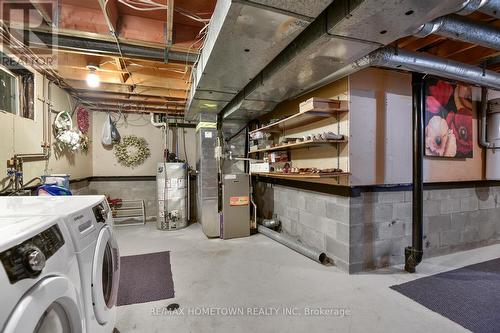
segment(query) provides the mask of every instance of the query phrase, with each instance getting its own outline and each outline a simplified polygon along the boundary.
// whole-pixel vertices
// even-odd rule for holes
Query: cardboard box
[[[302,102],[299,106],[300,112],[304,112],[312,110],[323,111],[321,110],[327,111],[333,109],[337,109],[341,107],[341,101],[329,99],[319,98],[314,97]]]

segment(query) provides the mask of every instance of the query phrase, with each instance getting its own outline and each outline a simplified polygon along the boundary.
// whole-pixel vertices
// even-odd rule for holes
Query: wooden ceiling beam
[[[142,101],[163,102],[170,102],[185,103],[185,98],[168,97],[140,94],[142,95],[137,95],[133,93],[126,93],[103,91],[96,91],[82,90],[76,89],[76,91],[80,96],[92,98],[109,98],[114,99],[112,98],[127,100],[138,100]]]
[[[433,54],[437,56],[443,57],[447,58],[476,47],[476,45],[465,42],[454,40],[446,40],[426,50],[426,52]]]
[[[162,106],[146,105],[135,102],[133,103],[118,103],[110,101],[100,101],[96,102],[85,100],[91,107],[115,107],[121,109],[131,109],[129,108],[135,109],[146,110],[169,111],[183,111],[185,107],[171,106]]]
[[[180,89],[173,89],[154,87],[137,86],[118,84],[102,83],[98,89],[88,87],[85,81],[74,80],[66,79],[65,81],[76,90],[93,91],[106,91],[112,93],[123,93],[128,95],[133,94],[139,96],[143,94],[152,96],[169,97],[183,99],[187,99],[187,91]]]
[[[153,88],[166,88],[171,90],[184,91],[189,91],[190,86],[188,81],[176,79],[148,76],[140,74],[134,74],[128,78],[126,82],[121,82],[122,74],[96,70],[98,75],[99,75],[101,83],[114,84],[120,84],[126,86]],[[83,68],[79,69],[74,69],[61,67],[58,71],[59,75],[66,80],[79,81],[85,81],[88,74],[88,70]]]
[[[121,58],[116,58],[115,60],[117,69],[121,72],[120,73],[119,75],[121,83],[126,83],[129,78],[130,78],[130,74],[126,71],[126,67],[127,68],[124,62]]]
[[[432,45],[440,42],[444,40],[446,40],[446,38],[441,36],[436,35],[433,35],[422,38],[418,39],[413,41],[406,46],[405,49],[413,51],[418,51],[422,49],[423,48],[428,47]]]
[[[494,50],[480,46],[475,46],[475,47],[467,50],[456,55],[450,57],[450,59],[460,62],[479,65],[479,64],[483,63],[486,59],[500,55],[500,51]]]
[[[89,94],[79,94],[80,97],[88,101],[97,102],[105,100],[105,101],[109,101],[117,103],[143,103],[141,104],[156,106],[154,105],[177,106],[184,106],[186,101],[157,100],[145,99],[139,98],[140,96],[135,97],[137,98],[118,97],[98,95],[99,96],[93,96]],[[132,97],[134,96],[129,96]]]
[[[191,66],[179,64],[153,62],[132,60],[119,61],[120,57],[100,56],[91,56],[80,54],[71,54],[58,52],[57,69],[72,70],[85,69],[89,63],[100,64],[99,72],[122,74],[137,74],[156,78],[177,79],[186,81],[190,78],[191,72]]]
[[[418,38],[419,37],[412,36],[408,36],[402,38],[397,41],[396,42],[396,46],[401,48],[405,48],[406,47],[417,40]]]
[[[182,112],[166,110],[141,110],[137,109],[135,110],[125,109],[113,108],[115,107],[99,108],[87,107],[86,109],[91,112],[115,112],[136,113],[141,113],[145,114],[154,113],[166,114],[172,116],[174,116],[183,117],[184,113]]]

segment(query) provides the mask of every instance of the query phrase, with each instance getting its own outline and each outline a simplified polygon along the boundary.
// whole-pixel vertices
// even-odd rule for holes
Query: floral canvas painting
[[[473,158],[472,102],[472,94],[470,86],[462,85],[453,83],[437,78],[430,78],[426,80],[426,101],[425,124],[425,146],[426,156]]]

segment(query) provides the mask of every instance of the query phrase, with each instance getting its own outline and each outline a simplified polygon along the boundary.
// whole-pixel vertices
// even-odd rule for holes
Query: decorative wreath
[[[127,167],[135,167],[140,165],[144,163],[146,159],[150,156],[150,150],[148,146],[148,142],[143,138],[138,137],[134,135],[130,135],[123,137],[121,142],[114,145],[114,153],[119,163]]]
[[[89,116],[88,112],[83,106],[79,106],[76,111],[77,113],[77,120],[78,128],[84,135],[88,132],[90,124],[89,120]]]

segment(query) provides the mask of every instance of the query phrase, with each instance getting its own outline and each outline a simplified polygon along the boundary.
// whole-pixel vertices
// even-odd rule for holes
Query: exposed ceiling
[[[57,64],[53,69],[64,85],[78,98],[88,104],[90,110],[107,111],[161,112],[176,115],[184,114],[191,82],[191,73],[207,31],[206,25],[214,11],[216,0],[52,0],[52,6],[34,0],[28,5],[32,8],[30,21],[40,21],[44,24],[29,27],[29,31],[41,44],[53,43],[57,48]],[[409,36],[396,40],[393,45],[409,50],[427,53],[500,72],[500,51],[433,34],[423,38]],[[274,44],[259,55],[253,55],[245,49],[242,57],[246,70],[256,58],[266,60],[253,72],[257,72],[264,66],[320,12],[306,14],[294,13],[288,21],[302,21],[297,32],[284,41],[282,46]],[[276,17],[290,13],[283,9],[278,10],[265,5],[266,1],[235,1],[235,7],[242,8],[237,16],[245,24],[250,24],[242,19],[253,15],[252,9],[273,13],[274,20],[268,20],[267,25],[277,24]],[[90,88],[85,82],[88,72],[87,65],[99,65],[97,72],[101,80],[100,88]],[[500,28],[500,20],[476,11],[468,16],[472,20]],[[240,44],[247,43],[244,34],[267,29],[258,24],[239,33]],[[247,83],[256,73],[246,74],[240,68],[239,74]],[[331,1],[321,0],[317,8],[324,9]],[[231,97],[223,100],[227,104],[242,87],[231,91]],[[30,42],[30,50],[35,52],[42,48]],[[348,29],[345,33],[357,38],[355,29]],[[23,21],[22,17],[11,16],[10,21]],[[384,40],[385,45],[410,31],[391,39]],[[224,61],[226,68],[231,64],[217,56],[217,61]],[[333,1],[333,6],[338,6],[346,1]],[[15,29],[10,29],[11,34],[16,35]],[[365,18],[359,20],[370,20],[374,17]],[[243,56],[247,56],[251,59],[246,61]],[[217,82],[225,81],[217,77]],[[349,17],[348,22],[356,21]],[[206,87],[213,90],[218,87]]]
[[[31,1],[32,10],[30,16],[30,32],[37,40],[48,41],[57,48],[57,64],[53,69],[76,96],[86,102],[90,102],[89,109],[99,110],[150,111],[182,114],[185,106],[193,63],[197,59],[204,33],[204,28],[213,12],[217,0],[53,0],[52,5]],[[87,65],[99,65],[97,72],[102,82],[98,88],[89,88],[85,80],[89,72]],[[22,22],[22,18],[11,15],[8,23]],[[36,43],[30,42],[30,51],[38,52]],[[35,27],[31,22],[41,21],[43,17],[43,23]],[[10,29],[11,33],[16,37],[16,30]]]
[[[423,38],[412,36],[405,37],[395,42],[394,45],[411,51],[416,51],[423,52],[449,59],[469,64],[477,65],[493,71],[500,72],[500,51],[482,46],[444,37],[437,34],[432,34]],[[467,16],[472,20],[500,28],[500,20],[479,12],[475,12]]]

